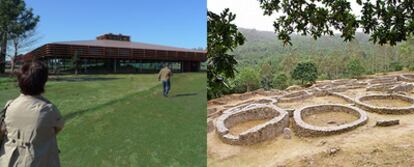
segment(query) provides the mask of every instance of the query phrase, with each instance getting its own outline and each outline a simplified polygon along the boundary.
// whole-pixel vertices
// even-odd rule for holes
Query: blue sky
[[[207,19],[206,15],[207,11],[206,0],[103,0],[26,0],[27,6],[33,8],[35,14],[40,16],[40,22],[37,28],[37,32],[40,39],[36,46],[42,45],[49,42],[76,40],[90,40],[101,34],[108,33],[120,33],[130,35],[133,41],[188,48],[206,47]]]

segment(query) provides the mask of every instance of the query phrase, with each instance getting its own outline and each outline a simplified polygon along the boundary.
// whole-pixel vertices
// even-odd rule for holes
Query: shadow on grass
[[[199,94],[197,93],[183,93],[179,94],[176,94],[170,97],[178,97],[191,96],[195,96]]]
[[[84,109],[79,110],[65,115],[63,117],[65,121],[68,121],[76,117],[84,114],[88,112],[98,110],[124,100],[127,99],[131,98],[131,97],[136,95],[136,93],[132,94],[130,94],[126,96],[116,99],[112,100],[102,104],[100,104],[90,108]],[[180,93],[182,94],[177,94],[170,97],[176,98],[174,97],[196,96],[199,93]],[[159,88],[155,87],[154,88],[147,90],[147,91],[151,92]],[[149,94],[151,93],[146,93]],[[144,92],[143,94],[145,94]]]
[[[65,121],[68,121],[76,117],[84,114],[90,111],[98,110],[107,106],[113,105],[113,104],[123,100],[126,99],[127,99],[137,94],[134,93],[117,99],[112,100],[102,104],[100,104],[96,106],[90,108],[84,109],[79,110],[65,115],[63,117]]]
[[[53,77],[55,78],[50,78],[51,81],[57,81],[74,82],[91,81],[101,81],[116,80],[120,78],[112,78],[96,77],[76,77],[72,78],[66,77],[59,78],[57,77]]]
[[[67,121],[68,121],[76,117],[84,114],[88,112],[98,110],[108,106],[112,105],[116,103],[132,97],[138,95],[136,94],[149,95],[153,94],[149,92],[154,92],[159,90],[160,88],[160,84],[157,85],[145,91],[130,94],[104,103],[96,105],[96,106],[90,108],[84,109],[79,110],[74,112],[68,113],[70,114],[63,115],[64,120]],[[194,92],[192,93],[182,93],[171,96],[172,98],[176,97],[195,96],[199,94]],[[117,78],[111,78],[114,79],[119,79]],[[140,97],[143,98],[147,98],[145,97]],[[109,78],[105,78],[103,79],[107,79]]]

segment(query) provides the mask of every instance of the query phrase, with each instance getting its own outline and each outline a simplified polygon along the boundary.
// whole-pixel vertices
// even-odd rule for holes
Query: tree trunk
[[[13,74],[14,73],[15,63],[15,58],[17,57],[13,57],[11,61],[11,73]]]
[[[1,47],[0,54],[0,74],[5,73],[6,58],[7,50],[7,35],[6,33],[2,33],[1,35],[0,46],[1,44],[0,49]]]
[[[18,55],[19,46],[18,39],[14,39],[13,41],[14,45],[14,55],[11,59],[11,73],[14,73],[15,62],[16,58]]]

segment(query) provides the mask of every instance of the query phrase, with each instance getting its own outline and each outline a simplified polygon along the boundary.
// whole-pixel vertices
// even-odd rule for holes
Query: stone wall
[[[402,74],[399,76],[399,80],[409,82],[414,82],[414,74]]]
[[[381,94],[377,95],[371,95],[358,97],[355,102],[358,107],[367,111],[374,112],[381,114],[406,114],[413,113],[414,111],[414,99],[408,96],[396,94]],[[411,106],[405,107],[381,107],[375,106],[365,103],[364,102],[364,101],[369,100],[373,100],[376,99],[391,99],[389,100],[396,99],[406,101],[412,104]]]
[[[369,84],[375,84],[384,83],[388,83],[397,82],[399,77],[395,76],[388,76],[386,77],[380,77],[369,80],[368,81]]]
[[[225,143],[237,145],[245,145],[252,144],[271,139],[277,136],[282,133],[284,128],[288,126],[288,116],[287,112],[273,105],[265,104],[255,104],[254,107],[247,108],[234,112],[225,112],[219,117],[216,120],[215,127],[216,125],[216,132],[221,140]],[[262,119],[267,119],[271,117],[271,120],[264,123],[256,126],[248,130],[237,135],[233,135],[229,133],[229,128],[230,128],[240,123],[253,120]]]
[[[389,90],[390,88],[395,87],[393,86],[400,84],[397,82],[394,82],[390,83],[384,83],[376,84],[372,84],[366,87],[366,91],[384,91],[384,92]]]
[[[303,100],[307,98],[310,98],[312,95],[306,91],[302,90],[303,91],[298,91],[292,92],[282,96],[276,100],[278,100],[278,102],[290,102],[299,100]]]
[[[328,105],[317,105],[304,107],[294,112],[294,129],[297,135],[306,137],[323,136],[336,134],[345,132],[355,128],[364,124],[368,121],[367,114],[362,110],[355,107],[344,105],[330,104]],[[334,127],[322,127],[309,124],[303,121],[304,117],[320,112],[345,112],[357,116],[358,120],[345,124]]]

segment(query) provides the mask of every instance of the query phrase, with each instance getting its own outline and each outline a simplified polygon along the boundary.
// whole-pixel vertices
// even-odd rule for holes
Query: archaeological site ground
[[[208,133],[207,137],[208,165],[213,166],[316,166],[410,166],[414,165],[414,73],[390,73],[386,75],[378,75],[368,76],[362,79],[350,79],[318,81],[313,86],[306,88],[292,86],[285,90],[279,90],[273,89],[268,91],[258,90],[241,94],[233,94],[208,101]]]

